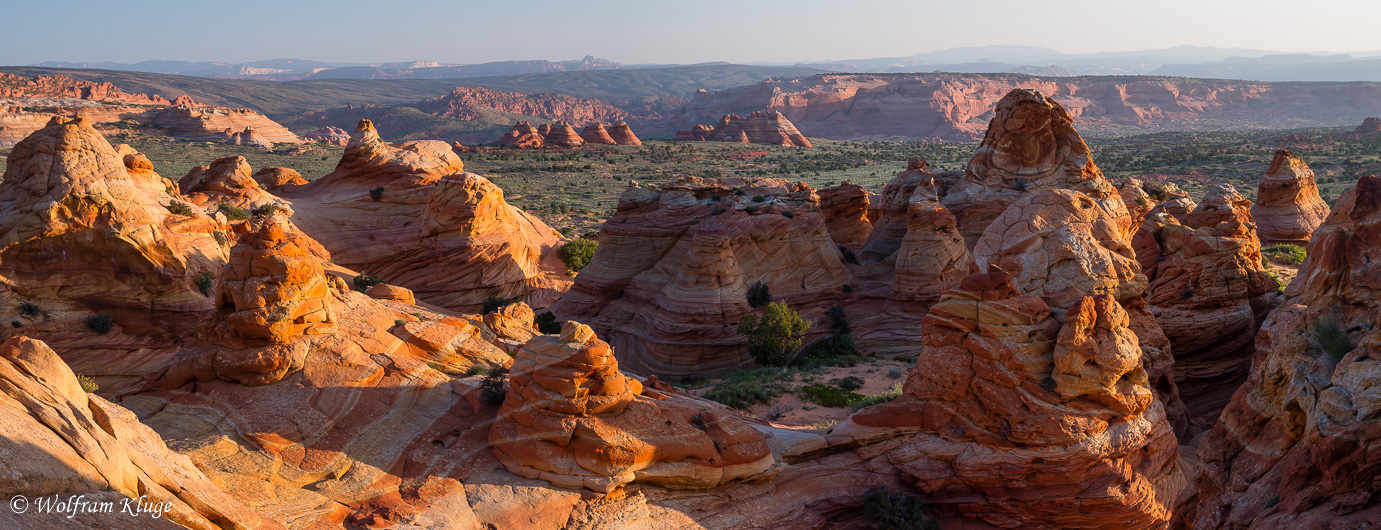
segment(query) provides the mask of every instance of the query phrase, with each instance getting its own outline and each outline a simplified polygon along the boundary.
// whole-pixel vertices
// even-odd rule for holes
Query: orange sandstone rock
[[[657,400],[644,396],[641,383],[620,373],[612,351],[590,328],[576,322],[566,322],[560,336],[538,336],[518,351],[508,393],[490,430],[490,443],[496,457],[514,474],[541,479],[563,487],[583,487],[606,493],[630,482],[650,482],[677,488],[707,488],[735,480],[762,475],[772,468],[775,460],[759,432],[737,418],[704,411],[672,399]]]
[[[543,135],[538,133],[538,130],[527,122],[519,122],[513,126],[512,130],[505,133],[498,141],[500,144],[511,147],[526,148],[538,148],[544,145]]]
[[[1313,174],[1305,162],[1286,150],[1277,150],[1268,170],[1260,179],[1256,204],[1251,207],[1251,215],[1257,226],[1257,234],[1263,244],[1289,243],[1302,246],[1308,242],[1313,231],[1323,222],[1329,211],[1329,207],[1320,196]]]
[[[596,122],[586,126],[580,133],[580,137],[584,142],[594,144],[600,144],[613,145],[617,143],[605,129],[602,124]]]
[[[543,141],[545,145],[564,147],[574,147],[582,145],[584,141],[568,123],[560,121],[554,123],[550,126],[549,131],[543,134]]]
[[[821,189],[816,192],[820,198],[820,210],[824,215],[833,241],[837,244],[857,251],[867,242],[872,226],[867,217],[871,193],[859,185],[846,181],[835,187]]]
[[[1341,197],[1309,243],[1308,258],[1295,281],[1285,290],[1285,301],[1256,336],[1256,348],[1247,382],[1239,388],[1211,431],[1200,440],[1192,490],[1177,504],[1175,524],[1187,528],[1234,527],[1365,527],[1381,521],[1381,506],[1374,480],[1381,475],[1381,407],[1377,398],[1381,371],[1381,321],[1381,284],[1376,279],[1381,253],[1381,177],[1366,176]],[[1336,324],[1335,334],[1345,339],[1341,359],[1328,354],[1315,339],[1315,325]]]
[[[619,145],[627,145],[638,146],[643,145],[641,141],[634,133],[625,121],[619,121],[608,127],[608,135]]]

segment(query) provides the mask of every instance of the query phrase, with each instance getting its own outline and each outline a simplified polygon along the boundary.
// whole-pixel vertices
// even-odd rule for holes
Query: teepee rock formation
[[[617,143],[600,123],[592,123],[583,128],[580,133],[580,137],[586,143],[594,144],[615,145]]]
[[[633,132],[626,122],[622,121],[618,121],[608,128],[608,134],[617,144],[622,145],[641,146],[642,142]]]
[[[1320,196],[1313,172],[1303,160],[1284,149],[1277,151],[1268,170],[1260,179],[1256,204],[1251,207],[1251,214],[1256,223],[1258,236],[1263,244],[1289,243],[1303,246],[1307,244],[1314,230],[1323,222],[1329,211],[1329,207]]]

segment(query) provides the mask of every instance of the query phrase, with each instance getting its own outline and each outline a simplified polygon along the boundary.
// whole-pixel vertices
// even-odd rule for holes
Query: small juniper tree
[[[748,351],[757,364],[765,366],[784,366],[790,361],[794,353],[800,348],[805,333],[811,325],[783,303],[768,303],[760,318],[756,315],[746,315],[739,324],[738,332],[748,337]]]

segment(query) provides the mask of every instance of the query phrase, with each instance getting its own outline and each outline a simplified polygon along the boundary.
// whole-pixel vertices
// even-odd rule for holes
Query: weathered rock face
[[[1264,271],[1256,232],[1249,209],[1249,202],[1228,185],[1220,185],[1179,222],[1164,214],[1156,214],[1143,225],[1143,242],[1154,241],[1154,259],[1146,269],[1151,281],[1148,300],[1152,313],[1170,340],[1175,360],[1175,376],[1183,398],[1199,427],[1208,427],[1246,374],[1252,351],[1252,338],[1265,315],[1277,302],[1278,283]]]
[[[605,129],[602,124],[596,122],[586,126],[580,133],[580,137],[587,143],[596,144],[612,145],[617,144]]]
[[[217,306],[222,313],[215,328],[229,333],[218,337],[229,345],[242,347],[285,344],[302,335],[327,333],[333,328],[335,319],[329,308],[327,280],[321,262],[329,259],[329,254],[317,243],[294,229],[282,217],[266,220],[257,232],[243,236],[231,252],[229,260],[216,285]]]
[[[1176,508],[1176,523],[1187,528],[1306,527],[1363,527],[1381,522],[1381,502],[1374,482],[1381,473],[1381,400],[1377,391],[1381,391],[1381,321],[1381,285],[1376,278],[1381,257],[1381,177],[1367,176],[1338,200],[1326,221],[1317,229],[1308,247],[1309,256],[1296,280],[1285,291],[1286,300],[1257,335],[1250,377],[1237,391],[1213,429],[1200,441],[1192,491]],[[1326,354],[1317,336],[1345,337],[1347,343],[1337,348],[1339,353],[1353,347],[1339,359]],[[1337,330],[1316,332],[1331,323]]]
[[[583,145],[584,141],[567,122],[558,121],[551,125],[549,131],[543,134],[543,141],[545,145],[564,147],[574,147]]]
[[[651,482],[677,488],[708,488],[728,481],[762,475],[771,469],[775,460],[759,432],[735,417],[700,411],[697,406],[655,393],[644,394],[643,384],[620,373],[609,345],[596,338],[591,328],[572,321],[565,324],[560,337],[544,336],[533,339],[516,355],[510,389],[488,436],[495,455],[511,473],[526,477],[543,479],[562,487],[583,487],[606,493],[633,481]]]
[[[776,111],[754,111],[746,119],[734,113],[723,115],[713,128],[705,125],[696,125],[688,130],[678,131],[675,136],[675,140],[706,140],[740,143],[752,143],[808,147],[812,145],[784,115]]]
[[[825,217],[831,238],[838,245],[857,251],[867,242],[872,226],[867,217],[871,194],[864,187],[847,181],[838,186],[818,190],[819,208]]]
[[[97,500],[105,490],[118,493],[110,499],[118,509],[125,501],[119,497],[145,498],[148,505],[167,503],[171,508],[157,520],[146,512],[133,522],[155,528],[165,520],[193,529],[244,528],[281,528],[278,524],[267,521],[222,491],[185,456],[169,450],[157,433],[139,422],[132,412],[85,391],[67,365],[45,343],[20,336],[6,340],[0,349],[0,445],[6,455],[4,480],[0,480],[0,491],[7,499],[20,494],[31,499],[52,495],[88,495],[87,500]],[[36,508],[32,515],[10,510],[0,517],[0,524],[15,528],[44,526],[59,527],[60,521],[45,521]],[[102,524],[104,519],[130,518],[128,513],[103,517],[82,512],[76,517],[83,524]]]
[[[294,222],[331,252],[336,263],[413,290],[418,299],[460,311],[478,310],[485,299],[493,295],[527,302],[536,307],[551,305],[570,283],[555,252],[562,238],[538,219],[504,202],[502,189],[481,176],[462,172],[462,163],[446,143],[428,141],[409,142],[398,145],[384,143],[367,120],[362,123],[336,170],[311,184],[282,190],[297,212]]]
[[[99,101],[105,101],[143,105],[170,105],[169,101],[158,95],[135,94],[125,93],[113,84],[108,82],[79,81],[63,75],[41,75],[31,79],[9,73],[0,73],[0,97],[10,98],[25,97],[39,97],[72,98]]]
[[[632,186],[622,194],[617,212],[601,229],[599,248],[565,297],[553,309],[559,318],[584,320],[611,339],[626,370],[675,376],[720,371],[752,363],[746,352],[746,340],[734,327],[749,310],[746,290],[758,281],[767,285],[773,299],[813,317],[823,317],[823,311],[852,279],[837,245],[831,240],[823,214],[810,211],[819,201],[811,187],[775,179],[712,179],[687,178],[658,187]]]
[[[1045,297],[1063,303],[1073,296],[1111,295],[1129,315],[1129,326],[1137,336],[1142,353],[1140,360],[1159,399],[1165,404],[1166,413],[1177,434],[1188,434],[1189,420],[1177,390],[1172,369],[1174,362],[1169,341],[1144,301],[1149,281],[1141,271],[1130,242],[1120,234],[1116,219],[1091,198],[1079,192],[1067,190],[1050,190],[1016,202],[986,229],[974,250],[974,258],[980,270],[993,266],[1010,273],[1012,282],[1022,294]]]
[[[498,141],[500,144],[511,147],[526,148],[538,148],[544,145],[543,135],[538,133],[537,129],[527,122],[519,122],[513,126],[512,130],[505,133]]]
[[[1144,190],[1144,182],[1136,178],[1128,178],[1118,185],[1118,192],[1132,220],[1132,226],[1139,227],[1153,208],[1156,206],[1156,201]]]
[[[479,120],[488,118],[484,113],[496,111],[572,123],[607,122],[629,118],[629,113],[600,100],[579,98],[563,94],[548,93],[532,95],[477,87],[466,86],[454,88],[449,95],[423,104],[423,110],[437,116],[465,120]]]
[[[924,181],[916,185],[908,202],[906,230],[895,256],[894,265],[895,275],[890,289],[899,299],[930,302],[938,300],[941,294],[956,286],[962,278],[978,271],[973,259],[957,229],[957,220],[939,203],[933,182]]]
[[[622,121],[618,121],[608,128],[608,134],[618,145],[627,145],[638,146],[642,145],[641,140],[633,132],[626,122]]]
[[[243,156],[220,158],[207,166],[197,166],[179,180],[178,185],[182,193],[191,203],[213,209],[219,204],[229,204],[247,210],[266,205],[270,205],[290,211],[288,204],[267,192],[262,188],[256,176],[251,174],[252,168]],[[299,174],[296,180],[302,180]]]
[[[212,235],[222,228],[215,220],[199,212],[187,217],[170,213],[166,206],[179,198],[164,189],[166,182],[145,166],[141,155],[121,157],[99,132],[83,121],[54,118],[48,126],[18,144],[10,155],[0,188],[0,267],[18,292],[30,297],[71,299],[94,307],[140,311],[202,307],[208,302],[192,285],[199,273],[218,269],[227,255]]]
[[[1289,243],[1303,246],[1308,243],[1313,231],[1322,223],[1329,212],[1329,207],[1320,196],[1313,174],[1305,162],[1286,150],[1277,150],[1267,173],[1261,177],[1258,190],[1257,201],[1251,208],[1251,215],[1257,225],[1257,234],[1263,244]]]
[[[258,113],[248,109],[237,109],[213,107],[179,107],[173,106],[155,112],[147,118],[150,123],[168,129],[169,134],[179,137],[241,145],[266,145],[271,148],[274,143],[303,143],[303,140],[281,125]]]
[[[1130,237],[1133,230],[1132,219],[1117,190],[1107,181],[1092,160],[1089,149],[1072,125],[1072,118],[1060,104],[1033,90],[1014,90],[999,102],[983,141],[967,167],[962,181],[951,187],[942,197],[942,204],[958,217],[960,233],[972,244],[988,225],[1010,205],[1023,197],[1053,189],[1075,190],[1084,194],[1113,217],[1124,237]]]
[[[833,74],[768,79],[755,84],[693,94],[691,101],[667,117],[667,127],[683,129],[732,113],[742,114],[756,110],[780,111],[808,136],[841,140],[853,140],[885,137],[970,142],[983,138],[982,116],[1013,89],[1034,89],[1056,99],[1084,126],[1125,131],[1150,125],[1165,130],[1223,130],[1267,117],[1286,118],[1320,127],[1355,122],[1358,116],[1376,116],[1381,110],[1381,87],[1359,83],[1320,83],[1308,86],[1291,83],[1152,77],[1041,77],[1013,74],[901,73],[893,74]]]
[[[1154,398],[1138,336],[1129,315],[1111,295],[1070,295],[1053,307],[1040,297],[1019,293],[1009,274],[1001,271],[967,277],[934,306],[922,322],[924,343],[899,399],[864,409],[826,434],[833,444],[846,439],[863,445],[902,434],[885,459],[919,489],[936,512],[955,514],[1006,528],[1035,522],[1056,527],[1114,526],[1144,528],[1163,526],[1171,517],[1170,504],[1184,484],[1174,434],[1160,401]],[[1028,479],[1016,480],[1003,469],[1019,470]]]

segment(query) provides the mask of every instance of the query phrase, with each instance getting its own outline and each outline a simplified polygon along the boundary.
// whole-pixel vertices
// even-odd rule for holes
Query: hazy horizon
[[[1237,7],[1238,2],[1169,0],[1152,5],[1131,6],[1076,0],[1042,3],[1037,10],[1025,9],[1029,1],[995,0],[984,6],[954,2],[861,1],[847,5],[817,0],[754,2],[703,1],[693,6],[613,1],[581,3],[527,2],[521,10],[499,3],[450,3],[433,0],[397,3],[382,11],[378,3],[358,1],[289,3],[248,0],[229,10],[222,6],[141,0],[122,3],[118,12],[89,0],[18,4],[6,10],[11,20],[54,21],[58,23],[13,25],[0,35],[0,64],[25,65],[48,61],[134,63],[151,60],[239,63],[285,58],[347,63],[426,61],[461,64],[516,60],[573,60],[589,55],[625,64],[766,63],[824,62],[900,56],[954,48],[998,45],[1043,47],[1071,54],[1110,53],[1190,46],[1251,49],[1283,53],[1381,53],[1373,23],[1381,17],[1381,3],[1362,0],[1324,0],[1302,10],[1297,3],[1268,0]]]

